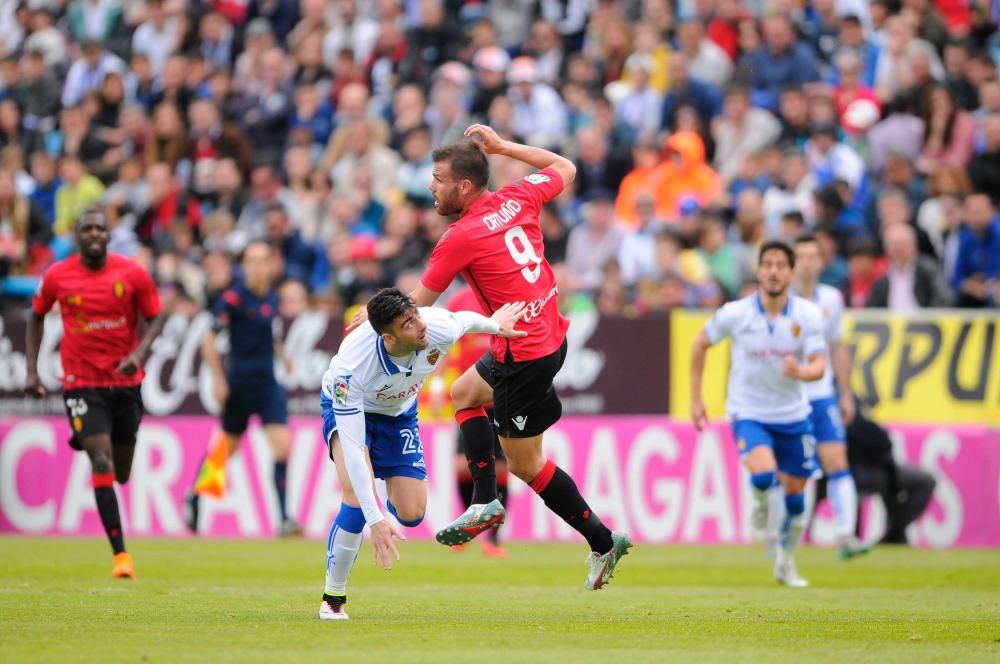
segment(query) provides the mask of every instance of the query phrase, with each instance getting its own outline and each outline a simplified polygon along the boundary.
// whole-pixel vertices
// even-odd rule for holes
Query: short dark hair
[[[812,243],[814,244],[818,244],[818,238],[812,233],[807,232],[798,236],[794,241],[795,246]]]
[[[801,227],[805,225],[805,220],[803,215],[800,211],[796,210],[791,210],[786,212],[781,215],[781,221],[787,220],[797,224]]]
[[[368,302],[366,306],[369,322],[379,335],[389,331],[396,318],[409,311],[416,308],[414,300],[408,295],[396,287],[380,289]]]
[[[758,256],[758,263],[762,260],[765,254],[770,251],[781,251],[786,255],[791,267],[795,267],[795,255],[793,249],[786,243],[780,240],[770,240],[765,242],[760,248]]]
[[[458,179],[469,179],[478,189],[486,188],[489,178],[489,165],[486,155],[480,147],[471,141],[460,141],[449,145],[435,149],[432,154],[433,163],[449,162],[452,174]]]

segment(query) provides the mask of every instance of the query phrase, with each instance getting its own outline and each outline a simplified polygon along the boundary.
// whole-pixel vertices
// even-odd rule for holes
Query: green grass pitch
[[[806,548],[799,556],[799,570],[814,584],[807,590],[777,587],[760,549],[737,547],[638,546],[623,561],[612,584],[597,593],[583,590],[585,545],[511,543],[507,561],[485,560],[477,544],[458,554],[430,542],[403,542],[401,562],[388,574],[372,566],[370,544],[364,544],[349,591],[349,622],[318,621],[325,558],[323,541],[131,540],[139,578],[129,582],[109,578],[111,556],[104,539],[0,538],[0,662],[452,662],[742,662],[1000,662],[1000,553],[988,551],[938,551],[880,548],[858,561],[839,562],[831,550]]]

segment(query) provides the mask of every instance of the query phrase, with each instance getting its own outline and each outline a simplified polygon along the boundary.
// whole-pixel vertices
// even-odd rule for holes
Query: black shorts
[[[90,436],[109,433],[113,446],[131,447],[135,445],[137,433],[144,410],[139,385],[131,387],[87,388],[72,389],[64,392],[64,403],[73,434],[70,444],[75,449],[82,449],[81,441]]]
[[[474,365],[481,377],[493,387],[495,420],[500,436],[508,438],[526,438],[539,435],[553,425],[561,417],[562,405],[552,381],[566,360],[567,344],[565,338],[559,349],[549,355],[536,359],[519,362],[513,362],[508,352],[505,363],[497,362],[490,351],[486,353]]]
[[[496,459],[506,459],[498,438],[494,437],[493,452]],[[466,455],[464,439],[459,429],[457,440],[457,452],[461,455]],[[488,419],[493,423],[495,416],[493,404],[485,407]]]
[[[222,418],[222,427],[225,433],[240,436],[246,431],[250,417],[255,414],[259,415],[263,425],[287,424],[287,394],[284,388],[275,381],[269,384],[258,385],[250,384],[241,385],[231,379],[230,383],[230,393],[223,407]]]

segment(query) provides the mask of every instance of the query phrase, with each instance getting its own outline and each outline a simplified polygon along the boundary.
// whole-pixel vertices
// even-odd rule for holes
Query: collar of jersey
[[[762,315],[771,333],[774,331],[774,326],[772,322],[767,316],[759,296],[759,292],[755,292],[752,296],[752,300],[755,310]],[[781,316],[786,316],[790,315],[792,303],[792,297],[790,292],[789,296],[781,313]]]
[[[381,336],[376,338],[376,354],[383,369],[389,376],[393,376],[404,371],[409,375],[412,369],[411,367],[401,367],[392,360],[386,349]]]
[[[495,195],[495,192],[486,191],[480,198],[476,200],[466,213],[460,220],[465,218],[473,214],[478,214],[479,211],[486,208]]]

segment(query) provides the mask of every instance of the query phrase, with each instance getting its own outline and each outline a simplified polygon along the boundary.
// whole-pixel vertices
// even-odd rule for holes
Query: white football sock
[[[363,536],[362,532],[354,533],[347,532],[340,527],[335,522],[328,539],[328,548],[325,593],[331,595],[345,595],[347,581],[352,570],[362,543]]]
[[[853,478],[849,470],[834,473],[827,481],[827,491],[835,516],[837,538],[854,537],[856,530],[858,500],[856,488]]]

